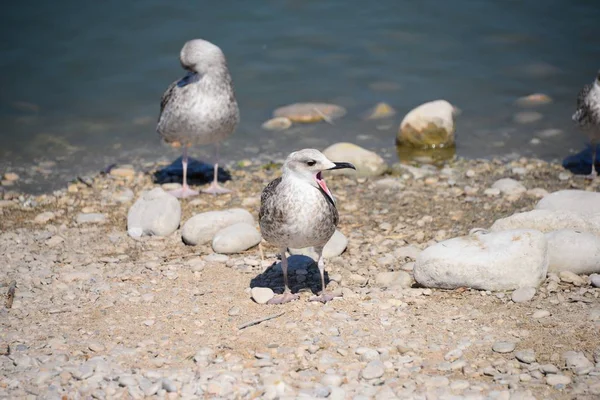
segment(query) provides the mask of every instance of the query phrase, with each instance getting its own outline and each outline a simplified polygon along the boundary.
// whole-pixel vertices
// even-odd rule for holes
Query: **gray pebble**
[[[534,312],[532,316],[532,318],[537,319],[539,319],[547,317],[551,315],[551,314],[549,311],[545,310],[539,310],[535,312]]]
[[[524,363],[530,364],[536,361],[536,357],[535,353],[533,349],[524,349],[526,350],[522,350],[515,352],[515,358]]]
[[[530,301],[534,297],[536,293],[536,289],[532,287],[525,287],[517,289],[512,293],[511,297],[512,301],[516,303],[520,303]]]
[[[557,385],[565,386],[571,383],[572,381],[570,377],[565,375],[557,374],[551,374],[546,377],[546,383],[551,386],[559,386]]]
[[[509,353],[515,350],[516,345],[514,342],[498,341],[493,344],[492,349],[494,352],[501,353]]]
[[[100,224],[106,222],[107,218],[108,217],[104,214],[98,213],[79,213],[76,218],[76,222],[79,224],[93,223],[97,223]]]
[[[600,274],[591,274],[590,277],[590,281],[592,286],[598,288],[600,288]]]
[[[369,362],[365,368],[361,371],[361,375],[364,379],[368,380],[375,379],[379,378],[383,376],[385,371],[383,363],[379,360],[374,360]]]

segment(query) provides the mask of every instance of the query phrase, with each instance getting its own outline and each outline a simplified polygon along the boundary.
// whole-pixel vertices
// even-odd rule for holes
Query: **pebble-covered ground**
[[[393,174],[367,179],[328,177],[328,185],[337,199],[341,217],[340,229],[349,239],[348,249],[340,256],[327,260],[328,289],[340,297],[327,304],[308,302],[311,292],[321,288],[315,264],[297,263],[290,272],[292,286],[301,291],[301,300],[279,306],[258,304],[251,299],[251,287],[258,283],[280,290],[282,283],[274,248],[265,243],[250,250],[229,256],[214,254],[209,245],[185,246],[179,230],[167,238],[147,237],[135,240],[127,235],[126,212],[141,191],[152,187],[151,174],[124,168],[73,183],[64,191],[33,197],[6,192],[0,203],[0,289],[3,296],[16,281],[14,301],[0,304],[0,398],[219,398],[444,399],[595,399],[600,398],[600,289],[592,287],[586,277],[566,283],[552,273],[531,300],[513,301],[509,292],[407,288],[391,284],[389,271],[411,271],[416,253],[434,242],[467,233],[474,228],[488,228],[495,219],[532,208],[544,193],[567,188],[598,190],[598,183],[568,174],[558,165],[526,159],[514,161],[455,161],[443,169],[393,167]],[[199,212],[241,207],[257,216],[262,187],[279,174],[279,169],[250,164],[233,170],[232,195],[182,200],[182,222]],[[508,177],[518,180],[529,189],[525,194],[506,196],[490,186],[497,180]],[[244,328],[243,324],[268,317],[275,317]]]

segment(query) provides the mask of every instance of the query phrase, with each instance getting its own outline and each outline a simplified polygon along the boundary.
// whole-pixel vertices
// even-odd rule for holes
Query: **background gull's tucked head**
[[[217,46],[207,41],[200,39],[194,39],[185,43],[180,54],[180,61],[183,68],[195,72],[206,73],[216,68],[222,68],[226,66],[226,59],[221,49]]]

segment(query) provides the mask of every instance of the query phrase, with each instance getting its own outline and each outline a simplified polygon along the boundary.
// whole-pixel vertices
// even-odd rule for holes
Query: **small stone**
[[[361,372],[362,378],[367,380],[376,379],[381,377],[385,374],[385,369],[383,363],[379,360],[374,360],[369,362],[365,368]]]
[[[586,284],[585,280],[578,275],[570,271],[561,271],[559,274],[560,280],[567,283],[571,283],[576,286],[582,286]]]
[[[533,349],[527,349],[523,350],[520,350],[516,352],[515,353],[515,358],[524,363],[530,364],[535,362],[536,361],[536,357],[535,353]]]
[[[4,179],[11,182],[17,181],[20,178],[18,174],[12,172],[8,172],[4,174]]]
[[[133,178],[135,175],[135,171],[132,166],[128,166],[124,165],[119,167],[113,168],[110,171],[110,175],[114,177],[124,178],[129,179]]]
[[[105,347],[102,343],[96,342],[91,342],[88,346],[89,349],[94,352],[101,352],[105,351]]]
[[[530,95],[519,98],[516,102],[519,106],[528,107],[542,105],[547,104],[552,102],[552,98],[545,94],[539,93],[535,93]]]
[[[267,121],[262,124],[262,128],[266,130],[275,131],[281,131],[289,129],[292,125],[292,121],[288,118],[284,117],[276,117]]]
[[[54,219],[56,215],[52,212],[48,211],[39,214],[35,217],[34,222],[40,224],[44,224]]]
[[[527,190],[525,186],[519,182],[513,179],[509,178],[504,178],[496,181],[492,186],[492,188],[499,189],[502,194],[509,195],[519,195],[525,193]]]
[[[593,287],[600,288],[600,274],[594,274],[590,275],[590,282]]]
[[[572,381],[570,377],[565,375],[559,374],[551,374],[547,375],[546,380],[547,384],[551,386],[559,386],[557,385],[565,386],[571,383]]]
[[[513,302],[518,303],[528,302],[528,301],[532,300],[536,293],[536,289],[532,287],[524,287],[517,289],[512,293],[511,298]]]
[[[446,354],[444,357],[445,360],[451,362],[457,360],[463,356],[463,351],[460,349],[454,349],[447,353]]]
[[[148,319],[143,322],[144,325],[149,327],[154,325],[155,323],[155,321],[151,319]]]
[[[274,297],[274,293],[272,289],[264,287],[253,287],[251,290],[251,296],[254,301],[259,304],[265,304]]]
[[[79,213],[76,218],[76,222],[79,224],[93,223],[97,224],[101,224],[106,222],[108,217],[104,214],[100,213]]]
[[[493,344],[492,349],[494,352],[501,353],[509,353],[515,350],[516,344],[513,342],[502,341],[498,341]]]
[[[131,189],[127,188],[124,189],[116,192],[112,194],[112,198],[116,201],[120,203],[127,203],[133,200],[134,198],[134,193]]]
[[[540,366],[540,370],[545,374],[558,374],[559,370],[555,365],[551,364],[544,364]]]
[[[551,315],[551,314],[549,311],[545,310],[539,310],[535,312],[534,312],[532,316],[532,318],[537,319],[539,319],[547,317]]]
[[[387,272],[381,272],[376,275],[376,284],[381,287],[394,288],[410,288],[413,282],[411,276],[407,273],[403,271],[389,271]]]
[[[233,306],[233,307],[229,309],[228,314],[230,316],[236,316],[241,314],[241,309],[237,306]]]
[[[177,388],[174,382],[167,378],[164,378],[162,381],[162,388],[169,393],[172,393],[177,392]]]

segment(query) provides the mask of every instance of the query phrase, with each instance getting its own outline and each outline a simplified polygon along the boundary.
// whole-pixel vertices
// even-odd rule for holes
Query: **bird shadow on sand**
[[[302,255],[293,255],[288,258],[288,275],[291,292],[296,293],[300,291],[308,290],[317,295],[321,290],[320,274],[316,263],[312,258]],[[250,283],[250,287],[266,287],[270,288],[276,293],[283,293],[284,289],[283,273],[281,267],[281,261],[276,261],[263,272],[252,279]],[[329,279],[327,271],[325,271],[325,284],[329,284]]]
[[[568,170],[574,174],[583,175],[589,175],[592,171],[592,149],[591,145],[587,145],[585,149],[576,154],[571,155],[564,158],[562,164],[564,168]],[[595,164],[596,168],[596,171],[600,171],[600,146],[598,146],[597,149]]]
[[[187,173],[188,183],[198,185],[209,183],[213,181],[214,165],[203,162],[192,158],[188,158],[188,166]],[[159,170],[154,173],[154,182],[160,184],[174,182],[181,182],[183,175],[182,159],[180,156],[169,165]],[[217,178],[219,182],[223,182],[231,180],[231,174],[219,166]]]

